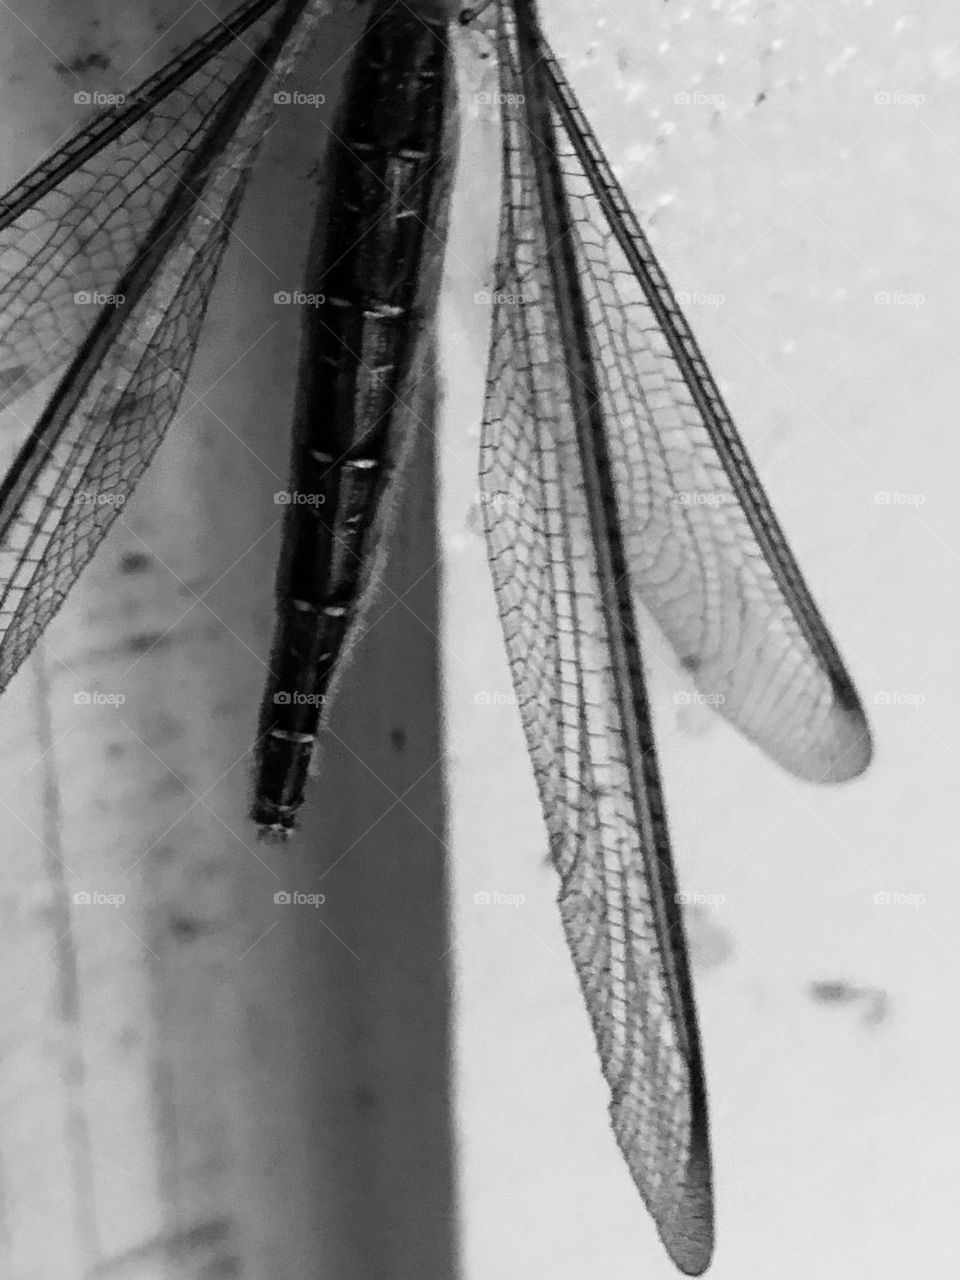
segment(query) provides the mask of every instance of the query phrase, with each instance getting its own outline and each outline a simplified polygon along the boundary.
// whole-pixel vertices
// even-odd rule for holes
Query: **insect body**
[[[667,282],[540,30],[533,0],[502,0],[494,39],[502,102],[502,200],[480,469],[489,559],[517,696],[560,883],[560,910],[611,1095],[612,1128],[670,1256],[685,1274],[701,1274],[713,1253],[713,1215],[706,1096],[693,994],[644,675],[639,617],[652,616],[699,687],[734,725],[797,776],[834,782],[862,772],[870,758],[869,732],[852,683],[773,514],[720,394]],[[318,29],[323,0],[247,3],[112,111],[79,132],[0,203],[0,383],[9,401],[61,365],[67,369],[0,488],[0,688],[29,653],[151,458],[177,408],[219,262],[280,82]],[[292,829],[324,714],[370,596],[418,418],[416,391],[437,298],[455,134],[448,31],[434,0],[415,15],[398,0],[376,0],[355,56],[328,161],[305,290],[321,302],[306,310],[292,441],[292,474],[278,589],[277,631],[260,721],[253,818],[269,831]],[[74,292],[107,253],[117,282],[101,307],[79,308]]]
[[[417,415],[416,389],[440,278],[455,113],[447,24],[413,14],[404,5],[377,5],[356,53],[330,149],[307,286],[323,303],[309,310],[303,333],[300,382],[294,423],[291,492],[279,581],[277,633],[261,718],[254,819],[280,832],[290,829],[303,799],[303,787],[323,708],[351,630],[371,585],[413,433],[423,428]]]

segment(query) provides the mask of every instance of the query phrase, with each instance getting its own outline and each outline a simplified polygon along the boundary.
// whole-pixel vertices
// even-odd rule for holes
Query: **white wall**
[[[544,5],[546,30],[677,291],[724,297],[722,306],[689,306],[689,316],[872,717],[877,758],[865,779],[830,791],[792,781],[707,711],[693,717],[673,699],[685,685],[661,642],[651,636],[647,654],[682,889],[723,899],[690,919],[712,1112],[719,1245],[711,1276],[938,1277],[954,1254],[951,1232],[957,1027],[953,994],[957,829],[955,448],[958,182],[955,160],[958,59],[946,8],[884,4],[819,7],[783,2],[677,6],[622,0],[592,6],[558,0]],[[476,690],[509,690],[472,493],[483,346],[470,283],[488,278],[489,240],[479,248],[469,206],[454,249],[445,334],[456,333],[456,392],[448,392],[444,518],[447,712],[453,752],[451,809],[458,974],[457,1018],[466,1274],[479,1277],[666,1277],[672,1274],[607,1130],[604,1089],[553,902],[556,887],[514,708],[474,706]],[[886,1020],[870,1024],[871,994],[832,1006],[811,998],[811,984],[824,980],[887,993]],[[526,895],[521,908],[474,906],[480,888]],[[880,891],[926,895],[922,907],[874,905]],[[879,292],[925,295],[923,306],[876,304]],[[923,505],[875,502],[879,491],[923,495]],[[921,105],[877,102],[882,93],[924,96]],[[921,695],[925,702],[875,704],[886,694]],[[721,103],[682,104],[681,94],[721,95]],[[468,146],[487,128],[475,106]]]

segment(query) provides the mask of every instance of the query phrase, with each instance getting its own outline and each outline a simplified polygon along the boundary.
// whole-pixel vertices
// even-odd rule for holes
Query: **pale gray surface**
[[[288,847],[259,844],[246,818],[252,745],[272,628],[272,594],[281,509],[272,496],[285,487],[299,316],[271,302],[275,290],[300,287],[316,182],[314,167],[329,112],[298,123],[281,117],[236,231],[182,409],[153,468],[49,633],[0,703],[0,1274],[13,1280],[229,1276],[415,1280],[452,1273],[454,1221],[448,1042],[449,988],[436,644],[436,596],[431,437],[425,434],[381,611],[336,712],[324,787],[314,787],[299,839]],[[94,87],[111,87],[138,55],[128,88],[211,23],[209,9],[167,2],[162,26],[184,19],[158,43],[158,7],[106,4],[32,12],[29,29],[4,9],[7,85],[3,119],[26,119],[8,179],[60,138],[79,73],[62,68],[98,53],[109,64],[87,66]],[[326,44],[300,73],[303,90],[352,40],[327,30]],[[124,693],[122,706],[76,707],[76,689]],[[274,905],[278,890],[325,894],[323,907]],[[120,907],[74,905],[76,890],[125,895]],[[121,572],[127,554],[146,556],[135,573]]]
[[[586,6],[561,0],[544,8],[546,29],[678,292],[723,296],[722,306],[694,298],[687,311],[873,719],[877,758],[865,780],[829,791],[794,783],[706,710],[674,701],[690,689],[656,639],[647,650],[682,889],[708,897],[690,920],[713,1120],[719,1245],[711,1276],[933,1278],[950,1272],[956,1137],[955,901],[957,889],[956,480],[957,170],[956,92],[960,64],[947,8],[883,3],[824,8],[788,3],[679,6],[624,0]],[[515,707],[473,705],[475,692],[509,693],[471,480],[485,323],[471,295],[489,281],[488,185],[484,169],[455,228],[443,332],[453,345],[443,534],[447,561],[446,704],[453,751],[451,812],[458,962],[458,1038],[466,1274],[479,1277],[668,1277],[672,1272],[607,1132],[604,1091],[552,900],[555,890]],[[886,1021],[872,1025],[872,994],[832,1006],[812,999],[809,984],[823,979],[888,992]],[[474,905],[480,890],[526,895],[521,907]],[[873,904],[882,891],[927,895],[921,907]],[[924,306],[876,304],[879,292],[926,295]],[[875,493],[923,494],[925,504],[876,504]],[[465,147],[493,129],[475,105]],[[875,102],[876,93],[925,95],[921,105]],[[884,694],[922,695],[923,704],[877,702]],[[681,93],[723,96],[723,102],[677,103]]]

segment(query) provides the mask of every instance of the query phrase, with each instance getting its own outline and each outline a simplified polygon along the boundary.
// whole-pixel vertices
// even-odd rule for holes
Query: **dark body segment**
[[[414,17],[407,7],[378,4],[362,39],[347,84],[326,170],[326,198],[320,208],[305,292],[323,297],[321,305],[306,307],[294,432],[290,495],[278,581],[278,617],[270,673],[261,713],[254,820],[279,832],[293,827],[323,712],[353,625],[376,580],[372,558],[382,541],[383,526],[411,433],[417,429],[416,404],[411,402],[413,376],[428,328],[438,285],[448,184],[445,162],[453,96],[445,23]]]

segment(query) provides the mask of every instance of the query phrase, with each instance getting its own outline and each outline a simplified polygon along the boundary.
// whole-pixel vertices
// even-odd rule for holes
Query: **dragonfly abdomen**
[[[382,541],[389,499],[418,420],[412,398],[415,368],[429,327],[439,281],[448,181],[442,158],[447,148],[452,92],[446,23],[414,17],[407,7],[382,4],[369,21],[349,77],[326,168],[326,189],[308,270],[306,294],[314,302],[305,319],[294,427],[292,475],[278,582],[278,617],[270,675],[261,714],[254,820],[278,832],[292,829],[331,687],[362,608],[374,586],[372,555]]]

